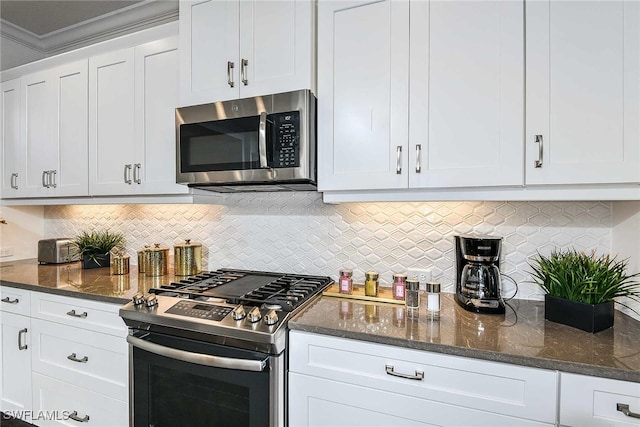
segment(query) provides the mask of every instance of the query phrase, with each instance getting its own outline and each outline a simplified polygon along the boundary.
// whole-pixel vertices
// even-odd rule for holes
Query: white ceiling
[[[110,14],[117,10],[129,7],[143,0],[125,1],[89,0],[59,1],[55,0],[34,1],[30,0],[0,0],[0,18],[37,36],[41,37],[48,34],[103,15]]]
[[[101,0],[0,0],[0,70],[4,70],[37,60],[154,26],[178,20],[178,0],[133,0],[123,1]]]

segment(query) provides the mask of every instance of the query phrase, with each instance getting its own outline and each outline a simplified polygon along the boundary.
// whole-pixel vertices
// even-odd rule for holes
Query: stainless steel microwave
[[[297,91],[237,100],[176,108],[176,173],[177,183],[220,192],[255,191],[316,190],[317,175],[316,164],[316,98],[309,90]]]

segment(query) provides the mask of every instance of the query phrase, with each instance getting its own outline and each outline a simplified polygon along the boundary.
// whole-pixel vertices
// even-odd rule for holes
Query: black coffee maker
[[[505,306],[501,294],[501,283],[499,265],[502,238],[487,236],[454,236],[456,256],[456,294],[455,298],[459,305],[469,311],[480,313],[505,313]]]

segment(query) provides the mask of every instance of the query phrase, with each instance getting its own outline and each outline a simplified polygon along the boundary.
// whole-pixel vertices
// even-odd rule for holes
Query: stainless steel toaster
[[[39,240],[38,245],[38,262],[41,264],[57,264],[78,261],[80,257],[75,253],[73,240],[68,238],[54,238],[52,239],[47,239]]]

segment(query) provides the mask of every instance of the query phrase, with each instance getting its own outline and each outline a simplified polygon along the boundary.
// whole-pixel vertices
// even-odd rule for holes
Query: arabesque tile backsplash
[[[362,281],[366,270],[374,269],[381,272],[381,283],[389,283],[394,272],[402,272],[411,267],[431,269],[434,280],[442,282],[444,292],[453,292],[454,266],[453,235],[472,233],[490,234],[504,237],[501,270],[520,283],[517,298],[540,298],[541,293],[537,286],[526,281],[530,279],[527,260],[538,252],[547,253],[555,247],[572,247],[581,250],[609,253],[611,248],[612,205],[608,202],[443,202],[421,203],[354,203],[335,205],[324,204],[319,193],[248,193],[228,195],[217,205],[147,205],[49,206],[45,208],[45,237],[72,237],[85,230],[107,228],[124,232],[128,250],[135,263],[137,250],[146,244],[159,243],[171,247],[187,238],[204,244],[204,269],[225,267],[329,275],[336,278],[339,268],[353,268],[355,281]],[[505,280],[505,293],[509,294],[513,287]]]

